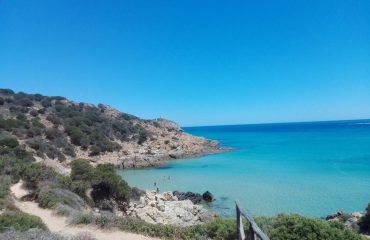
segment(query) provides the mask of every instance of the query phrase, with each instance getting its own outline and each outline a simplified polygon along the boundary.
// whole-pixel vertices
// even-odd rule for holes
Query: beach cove
[[[365,208],[370,198],[370,127],[369,120],[351,121],[244,125],[183,128],[188,133],[220,141],[223,146],[236,148],[234,152],[208,155],[199,158],[169,161],[167,165],[158,168],[119,170],[119,172],[130,185],[145,189],[153,189],[157,187],[162,191],[189,191],[202,193],[208,190],[213,193],[217,200],[208,206],[214,211],[225,217],[234,217],[234,200],[239,199],[243,207],[255,215],[274,215],[280,213],[298,213],[308,216],[322,217],[343,208],[346,212],[358,211]]]

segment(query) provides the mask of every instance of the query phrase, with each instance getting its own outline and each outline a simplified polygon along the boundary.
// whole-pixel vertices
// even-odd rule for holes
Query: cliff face
[[[61,172],[68,172],[68,164],[72,159],[83,158],[90,160],[93,164],[104,163],[111,163],[120,168],[134,168],[154,166],[163,164],[165,160],[190,157],[223,151],[219,146],[218,142],[199,137],[193,136],[182,131],[176,123],[164,119],[146,120],[124,113],[105,105],[95,105],[70,101],[63,97],[49,97],[36,94],[15,93],[8,89],[0,89],[0,140],[16,139],[21,147],[32,153],[36,159],[54,167]]]

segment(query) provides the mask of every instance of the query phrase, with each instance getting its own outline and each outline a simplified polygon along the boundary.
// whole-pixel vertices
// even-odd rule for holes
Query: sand
[[[72,235],[87,234],[99,240],[151,240],[157,238],[152,238],[141,235],[125,232],[118,230],[103,230],[93,226],[85,225],[69,225],[67,222],[67,218],[62,216],[56,215],[52,210],[40,208],[36,202],[26,201],[20,201],[21,198],[29,193],[27,190],[22,187],[22,181],[16,184],[11,187],[11,193],[14,197],[14,202],[15,206],[19,208],[23,212],[40,217],[47,226],[51,232],[58,233],[62,235]]]

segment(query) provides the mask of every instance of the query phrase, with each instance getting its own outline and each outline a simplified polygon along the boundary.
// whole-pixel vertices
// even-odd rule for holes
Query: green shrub
[[[38,117],[34,117],[31,121],[31,122],[33,126],[33,127],[41,129],[44,129],[45,127],[46,126],[41,123],[39,118]]]
[[[75,145],[79,146],[83,146],[87,147],[89,145],[88,143],[88,139],[86,136],[79,128],[75,127],[69,127],[65,130],[70,137],[71,138],[71,142]]]
[[[3,156],[1,157],[0,158],[0,175],[10,176],[13,183],[14,183],[18,182],[22,175],[24,170],[25,166],[29,164],[34,160],[25,156],[24,158],[18,157],[7,157]]]
[[[370,233],[370,203],[369,203],[366,209],[366,212],[364,216],[360,219],[359,223],[360,231],[364,233]]]
[[[0,94],[6,95],[10,96],[8,95],[14,95],[14,91],[10,89],[0,89]]]
[[[0,232],[3,232],[9,229],[13,228],[17,231],[25,231],[32,228],[38,228],[43,230],[47,230],[46,226],[39,217],[34,216],[27,214],[19,212],[14,212],[16,213],[5,213],[0,215]]]
[[[71,164],[71,180],[74,181],[80,180],[83,181],[91,181],[93,177],[94,173],[94,168],[90,165],[88,161],[84,159],[76,159],[78,160],[74,160]]]
[[[57,180],[57,175],[55,171],[51,168],[46,166],[39,163],[34,163],[24,168],[24,170],[22,174],[22,178],[25,182],[29,188],[35,189],[36,188],[38,183],[42,181],[56,182]]]
[[[87,198],[86,193],[87,190],[91,187],[91,183],[88,181],[74,180],[76,181],[72,181],[72,183],[70,185],[70,189],[75,193],[84,198]]]
[[[51,107],[52,106],[51,101],[50,99],[45,99],[41,101],[41,105],[45,108]]]
[[[46,119],[51,122],[55,125],[60,125],[62,123],[61,119],[60,119],[54,115],[52,114],[51,114],[47,116]]]
[[[91,224],[95,222],[95,216],[91,213],[80,212],[73,214],[73,215],[70,219],[70,223],[73,224]]]
[[[37,202],[38,202],[40,207],[45,208],[52,208],[56,207],[59,202],[60,204],[60,199],[55,195],[48,189],[43,189],[39,191],[37,195]]]
[[[45,134],[46,138],[50,140],[53,140],[61,136],[61,132],[56,128],[48,128],[47,130],[46,128]]]
[[[35,110],[31,110],[30,113],[30,115],[34,117],[38,116],[39,112]]]
[[[25,107],[29,107],[33,106],[33,103],[31,99],[26,98],[22,98],[18,100],[17,100],[16,104],[17,102],[17,104],[22,106]]]
[[[46,110],[46,108],[42,108],[37,111],[39,114],[45,114]]]
[[[95,145],[94,144],[91,148],[90,146],[90,151],[89,155],[91,156],[95,156],[99,155],[102,151],[102,150],[99,146]]]
[[[41,187],[37,194],[37,201],[41,207],[46,208],[54,208],[58,205],[65,205],[71,207],[72,209],[79,210],[83,209],[86,205],[84,200],[80,197],[67,189],[65,189],[55,186],[51,186],[49,187]]]
[[[69,144],[67,144],[63,149],[63,153],[72,157],[75,157],[76,155],[75,151],[73,146]]]
[[[0,175],[0,209],[1,211],[4,207],[4,203],[5,199],[9,192],[9,188],[11,183],[11,179],[10,176],[2,175]]]
[[[202,224],[189,227],[180,227],[171,225],[155,224],[151,224],[139,219],[135,218],[127,217],[122,218],[113,218],[109,220],[114,222],[116,226],[125,231],[133,232],[159,238],[170,239],[213,239],[217,240],[226,239],[237,239],[237,235],[236,222],[234,219],[217,219],[211,222],[206,224]]]
[[[257,222],[260,226],[270,238],[272,240],[361,240],[362,238],[357,234],[349,229],[345,228],[343,224],[338,222],[330,222],[318,219],[309,218],[294,214],[290,215],[282,214],[276,217],[270,218],[256,218]]]
[[[98,201],[104,199],[108,199],[112,198],[118,201],[127,201],[131,190],[129,186],[116,172],[112,164],[101,164],[96,167],[92,183],[93,190],[92,193],[94,200]]]
[[[11,137],[7,137],[0,140],[0,146],[6,146],[4,147],[14,148],[18,146],[19,144],[17,139]]]

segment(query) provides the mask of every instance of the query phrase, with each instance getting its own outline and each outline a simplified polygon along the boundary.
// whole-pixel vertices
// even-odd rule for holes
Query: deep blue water
[[[349,212],[363,210],[370,201],[370,120],[298,123],[245,125],[183,128],[189,133],[220,141],[223,146],[233,147],[236,151],[225,153],[205,156],[200,158],[171,161],[164,167],[140,170],[125,170],[120,172],[124,178],[131,185],[146,189],[154,189],[153,183],[156,182],[161,191],[169,190],[192,191],[201,193],[207,190],[211,191],[217,199],[210,207],[215,211],[225,216],[234,216],[234,200],[238,198],[243,207],[253,214],[258,215],[272,215],[283,212],[296,213],[320,217],[341,209]]]

